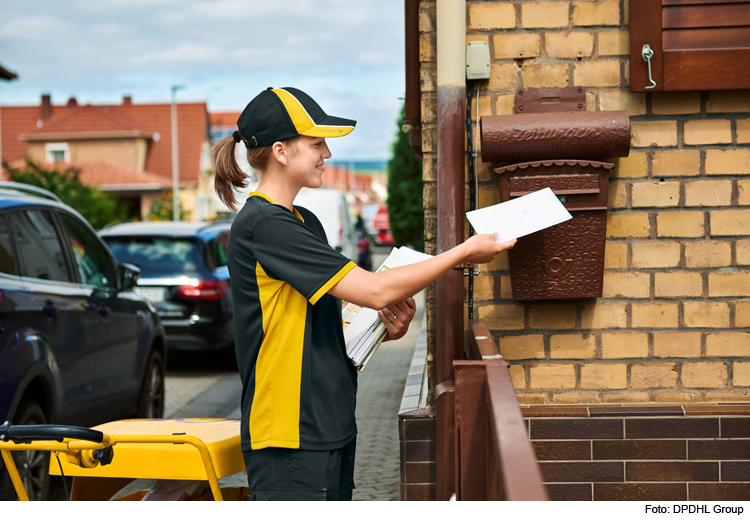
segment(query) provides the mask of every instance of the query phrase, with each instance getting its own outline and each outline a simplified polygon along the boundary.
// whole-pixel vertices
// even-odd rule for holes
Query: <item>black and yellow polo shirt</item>
[[[309,211],[300,207],[292,212],[259,193],[252,193],[232,224],[228,249],[228,260],[234,308],[235,344],[240,375],[243,382],[241,434],[242,450],[272,447],[329,450],[342,447],[356,436],[355,410],[357,372],[346,355],[341,316],[341,301],[326,292],[357,265],[328,246],[322,223]]]

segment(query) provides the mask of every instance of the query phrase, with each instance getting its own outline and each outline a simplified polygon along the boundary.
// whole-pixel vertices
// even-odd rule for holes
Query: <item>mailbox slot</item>
[[[499,168],[494,171],[499,177],[501,200],[506,201],[548,187],[558,196],[574,217],[569,221],[519,239],[515,247],[509,251],[509,257],[513,298],[520,301],[568,299],[582,299],[601,296],[606,227],[609,171],[614,164],[582,160],[555,160],[518,164]]]

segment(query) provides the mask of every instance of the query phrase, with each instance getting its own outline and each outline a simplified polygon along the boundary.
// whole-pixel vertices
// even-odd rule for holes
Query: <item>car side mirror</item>
[[[141,273],[140,268],[134,265],[126,263],[118,265],[120,276],[121,291],[131,290],[136,285]]]

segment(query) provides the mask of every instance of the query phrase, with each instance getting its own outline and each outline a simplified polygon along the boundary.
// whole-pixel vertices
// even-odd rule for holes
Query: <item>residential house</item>
[[[327,163],[323,178],[323,187],[340,190],[348,194],[353,210],[361,211],[361,206],[367,204],[384,204],[387,197],[387,176],[384,172],[376,170],[369,171],[365,170],[357,170],[355,163],[345,164]]]
[[[222,139],[232,135],[233,132],[237,130],[236,122],[240,114],[239,110],[230,112],[211,112],[209,116],[210,122],[210,138],[212,146]]]
[[[39,106],[9,106],[0,108],[3,118],[1,133],[4,159],[11,162],[26,158],[45,163],[61,162],[82,167],[84,180],[100,185],[104,191],[120,197],[128,203],[132,211],[145,217],[153,201],[165,190],[172,188],[171,104],[134,104],[131,97],[125,96],[120,105],[79,105],[75,98],[70,98],[66,105],[53,105],[49,95],[43,95]],[[207,182],[209,166],[208,113],[205,103],[177,103],[180,199],[183,209],[190,212],[191,219],[201,219],[214,215]]]

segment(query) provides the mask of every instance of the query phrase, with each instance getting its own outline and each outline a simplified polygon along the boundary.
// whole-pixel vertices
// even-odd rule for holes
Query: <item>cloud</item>
[[[215,60],[222,57],[222,50],[216,47],[212,47],[188,44],[184,44],[176,48],[157,51],[132,58],[132,64],[143,65],[155,65],[163,67],[167,63],[187,63],[194,65]]]
[[[356,58],[358,63],[364,66],[382,66],[387,65],[391,63],[393,58],[388,54],[382,51],[370,51],[359,54]]]
[[[106,12],[119,11],[148,10],[170,6],[178,6],[182,4],[182,0],[109,0],[105,1],[99,0],[77,0],[74,2],[69,2],[71,11],[88,12]]]
[[[356,142],[340,144],[348,156],[372,158],[375,151],[386,155],[404,89],[403,0],[70,0],[36,0],[32,2],[3,2],[3,16],[0,22],[0,59],[5,66],[19,73],[20,80],[2,86],[2,104],[37,104],[40,92],[51,93],[58,102],[74,94],[80,102],[119,102],[123,94],[131,94],[136,102],[168,101],[170,85],[185,84],[188,88],[179,94],[180,100],[207,101],[210,109],[241,110],[253,95],[268,86],[296,86],[312,94],[329,113],[359,119]]]
[[[92,39],[115,39],[119,40],[130,39],[135,39],[138,37],[133,28],[122,24],[110,22],[105,22],[100,24],[95,24],[89,27],[87,31]]]
[[[262,2],[244,2],[233,0],[214,0],[200,2],[195,7],[195,12],[203,16],[215,19],[241,19],[250,16],[266,16],[275,11],[280,9],[279,2],[266,1]]]
[[[70,24],[58,18],[46,15],[30,15],[16,18],[8,21],[4,24],[0,25],[0,39],[3,41],[20,40],[29,41],[36,41],[42,36],[68,34],[71,28]]]

